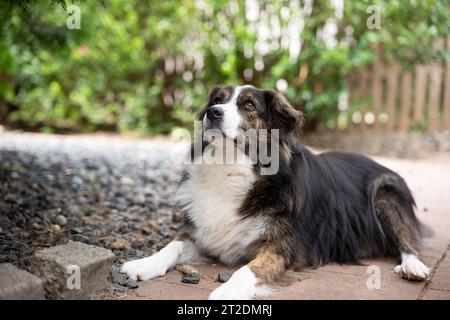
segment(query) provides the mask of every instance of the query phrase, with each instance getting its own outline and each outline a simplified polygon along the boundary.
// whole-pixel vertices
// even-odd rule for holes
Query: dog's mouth
[[[208,119],[205,117],[202,122],[203,126],[203,131],[204,135],[211,135],[218,136],[220,132],[223,138],[225,138],[229,137],[229,132],[230,134],[231,129],[224,127],[222,122],[218,122],[212,121]]]

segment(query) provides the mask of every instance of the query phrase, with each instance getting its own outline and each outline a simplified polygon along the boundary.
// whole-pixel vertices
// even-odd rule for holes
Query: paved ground
[[[395,160],[383,158],[377,158],[381,163],[393,169],[405,177],[417,200],[417,213],[420,219],[434,230],[434,234],[432,238],[425,239],[424,247],[422,252],[423,258],[427,265],[434,269],[429,280],[425,282],[412,282],[401,279],[392,269],[397,263],[396,259],[374,259],[364,260],[362,265],[343,265],[331,264],[315,270],[307,269],[301,272],[289,272],[289,283],[267,299],[450,299],[450,169],[450,155],[437,155],[424,160]],[[196,285],[181,283],[179,271],[171,271],[164,277],[140,283],[140,287],[127,293],[122,299],[206,299],[211,291],[220,284],[216,281],[218,272],[232,272],[233,269],[217,265],[200,265],[199,269],[201,273],[201,282]],[[373,281],[373,270],[370,266],[379,267],[380,275],[380,284],[379,289],[375,288],[369,289],[367,284],[377,284]]]

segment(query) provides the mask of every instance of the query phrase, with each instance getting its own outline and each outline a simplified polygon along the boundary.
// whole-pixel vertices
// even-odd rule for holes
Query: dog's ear
[[[196,116],[197,120],[202,121],[208,108],[212,103],[212,98],[216,95],[218,91],[223,89],[223,87],[221,86],[215,86],[209,93],[208,97],[208,101],[198,112]]]
[[[287,133],[293,132],[300,134],[304,125],[304,116],[302,112],[294,108],[287,100],[283,95],[278,92],[274,90],[264,90],[266,105],[268,109],[268,116],[271,122],[271,128],[278,129]]]

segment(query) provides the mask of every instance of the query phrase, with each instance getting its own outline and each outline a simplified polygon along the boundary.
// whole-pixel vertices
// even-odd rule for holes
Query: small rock
[[[223,272],[219,272],[218,276],[217,281],[223,283],[227,282],[231,276],[231,274]]]
[[[84,180],[79,176],[74,176],[72,179],[72,184],[76,186],[82,186],[84,184]]]
[[[197,269],[191,265],[186,264],[182,266],[180,270],[184,275],[190,275],[195,274],[199,275],[200,274],[198,270],[199,269]]]
[[[70,230],[72,234],[82,234],[84,232],[83,228],[79,227],[73,227],[75,228],[71,228]]]
[[[125,275],[117,270],[113,270],[111,273],[112,277],[112,282],[123,286],[127,285],[127,279],[126,275]]]
[[[182,279],[181,277],[181,282],[185,283],[194,284],[198,284],[200,282],[200,278],[199,274],[194,273],[189,275],[183,274]]]
[[[120,180],[121,183],[127,185],[134,185],[134,180],[132,178],[128,177],[124,176],[126,177],[122,177]]]
[[[136,195],[134,199],[135,203],[141,205],[145,204],[146,200],[145,196],[141,194],[137,194],[139,195]]]
[[[137,281],[131,280],[133,279],[128,279],[126,282],[126,286],[131,289],[139,288],[138,287],[138,286],[136,282]]]
[[[55,219],[55,223],[60,226],[65,226],[67,223],[67,218],[63,215],[57,215]]]
[[[57,232],[61,232],[61,227],[57,224],[52,224],[51,227],[52,231]]]
[[[113,249],[117,250],[121,250],[126,249],[130,247],[130,243],[127,241],[123,239],[119,239],[115,241],[109,246]]]
[[[131,247],[134,249],[137,249],[142,248],[143,244],[142,241],[136,240],[131,243]]]
[[[76,241],[81,242],[87,244],[93,245],[97,245],[98,243],[99,242],[95,239],[81,234],[76,234],[73,236],[73,240]]]
[[[139,258],[143,258],[145,257],[145,253],[143,251],[139,250],[135,250],[135,255]]]

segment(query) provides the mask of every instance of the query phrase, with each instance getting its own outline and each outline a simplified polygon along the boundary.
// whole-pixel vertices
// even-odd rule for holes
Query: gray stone
[[[54,221],[55,221],[56,224],[62,227],[66,225],[67,223],[67,218],[63,215],[57,215]]]
[[[127,276],[124,274],[117,270],[113,270],[111,273],[112,278],[112,282],[124,286],[128,285],[127,284]]]
[[[13,264],[5,263],[0,265],[0,300],[24,299],[31,300],[40,300],[45,299],[45,293],[42,279],[26,271],[18,269]]]
[[[181,282],[191,284],[198,284],[200,282],[200,278],[199,274],[193,273],[194,274],[185,275],[187,274],[182,275]]]
[[[108,276],[111,272],[114,255],[110,250],[103,248],[78,242],[69,242],[68,244],[60,245],[38,251],[34,254],[32,261],[32,271],[43,279],[46,292],[47,299],[89,299],[91,295],[105,289],[108,285]]]
[[[221,283],[224,283],[228,281],[231,276],[231,274],[230,273],[220,272],[219,271],[217,281]]]
[[[133,289],[137,288],[139,287],[136,282],[136,281],[129,279],[127,279],[126,284],[127,287]]]

